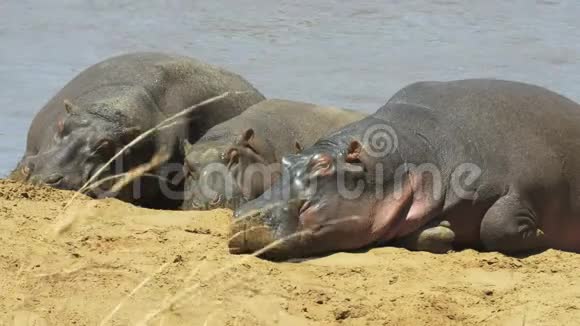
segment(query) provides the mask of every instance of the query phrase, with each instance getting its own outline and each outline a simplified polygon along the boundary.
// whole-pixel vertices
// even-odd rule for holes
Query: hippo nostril
[[[28,177],[30,175],[31,171],[31,167],[27,165],[26,165],[21,168],[21,170],[22,174],[26,177]]]
[[[212,201],[211,199],[210,205],[213,207],[218,206],[222,200],[222,195],[220,194],[216,194],[216,195]]]
[[[62,175],[58,174],[55,174],[51,175],[44,180],[44,183],[48,185],[55,185],[59,183],[64,177]]]
[[[300,215],[308,209],[312,205],[311,201],[303,200],[299,202],[298,203],[297,207],[299,207],[299,215]]]
[[[231,236],[229,240],[228,246],[230,254],[242,254],[250,252],[246,246],[246,238],[247,240],[246,229],[247,225],[245,223],[238,225],[234,225],[231,230]]]
[[[196,204],[196,203],[192,201],[192,202],[189,203],[188,206],[184,206],[184,207],[189,208],[193,210],[199,210],[200,208],[200,206]]]
[[[228,244],[230,253],[235,254],[253,253],[267,246],[276,240],[273,230],[263,222],[266,216],[264,211],[260,210],[254,210],[245,213],[241,216],[238,214],[236,219],[233,222],[230,228],[230,238]]]

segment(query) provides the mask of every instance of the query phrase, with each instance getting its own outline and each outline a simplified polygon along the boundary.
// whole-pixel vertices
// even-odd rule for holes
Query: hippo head
[[[199,142],[189,147],[185,165],[186,183],[186,197],[183,208],[190,209],[236,208],[242,203],[256,198],[268,188],[279,175],[280,167],[274,154],[274,150],[268,141],[260,137],[251,128],[244,131],[233,143],[224,144],[221,140]]]
[[[63,109],[64,113],[54,126],[54,137],[44,140],[43,145],[36,154],[28,155],[23,159],[14,173],[21,179],[36,184],[45,184],[56,188],[68,190],[78,190],[124,146],[140,134],[141,129],[133,127],[127,127],[127,122],[125,117],[118,114],[107,117],[107,108],[103,108],[103,104],[96,103],[88,107],[78,107],[65,100]],[[97,179],[102,179],[136,164],[126,159],[130,156],[125,154],[122,160],[118,160],[113,164],[105,168]],[[135,157],[131,157],[132,160],[139,159]],[[122,169],[119,165],[123,165]]]
[[[331,251],[357,249],[376,241],[384,228],[383,221],[375,218],[378,199],[371,186],[377,183],[370,176],[369,170],[374,163],[372,158],[365,153],[360,143],[354,140],[342,150],[331,146],[314,146],[301,154],[285,156],[282,160],[282,176],[270,189],[257,199],[247,203],[236,211],[231,229],[232,236],[229,242],[230,253],[250,253],[268,247],[260,256],[269,258],[284,258],[308,256]]]
[[[203,210],[227,207],[231,199],[227,197],[226,187],[231,185],[231,181],[228,177],[227,168],[227,161],[226,152],[230,145],[217,141],[209,140],[196,143],[192,145],[186,142],[185,146],[185,150],[187,154],[184,165],[185,185],[185,189],[184,200],[182,206],[183,209],[190,209]]]

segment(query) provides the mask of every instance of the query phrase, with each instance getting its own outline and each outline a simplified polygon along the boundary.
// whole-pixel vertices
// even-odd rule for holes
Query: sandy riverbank
[[[247,256],[233,256],[228,254],[226,245],[230,212],[225,210],[206,212],[178,212],[145,210],[112,199],[96,201],[81,197],[63,214],[63,207],[73,193],[35,187],[0,180],[0,317],[0,325],[97,325],[104,321],[106,325],[132,325],[151,317],[150,325],[419,325],[525,325],[572,325],[580,320],[580,255],[553,251],[523,259],[510,258],[497,254],[482,254],[471,251],[442,255],[410,252],[395,248],[378,248],[365,253],[342,253],[299,263],[274,263]],[[59,223],[73,216],[76,221],[69,230],[57,236],[54,230]],[[107,317],[116,309],[108,322]]]

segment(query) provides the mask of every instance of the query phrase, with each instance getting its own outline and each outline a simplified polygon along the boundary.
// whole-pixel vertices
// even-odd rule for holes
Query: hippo
[[[115,196],[122,200],[144,206],[161,208],[166,205],[180,207],[179,186],[167,181],[172,174],[168,170],[180,170],[183,162],[182,138],[194,142],[213,126],[237,115],[252,105],[265,99],[263,95],[239,75],[188,57],[162,53],[145,52],[126,54],[109,58],[84,70],[72,80],[47,103],[34,118],[29,130],[25,154],[11,175],[12,179],[68,190],[78,190],[110,159],[122,148],[141,134],[166,119],[200,102],[230,91],[230,95],[220,100],[198,108],[182,119],[180,124],[145,140],[125,153],[101,174],[100,179],[126,172],[151,160],[154,155],[161,151],[166,152],[167,162],[117,193],[111,194],[106,191],[112,182],[101,185],[98,195]],[[96,196],[97,192],[93,187],[89,193]],[[179,164],[179,168],[166,168]],[[166,179],[159,176],[166,173]]]
[[[362,119],[366,114],[350,110],[280,99],[268,99],[252,106],[239,115],[213,127],[195,144],[187,146],[184,172],[186,177],[183,209],[196,209],[235,208],[242,203],[254,199],[263,193],[279,175],[281,158],[285,155],[298,152],[304,147],[309,147],[322,137],[352,122]]]
[[[529,254],[550,248],[580,253],[580,106],[571,100],[539,86],[518,82],[493,79],[469,79],[452,81],[424,81],[411,84],[400,90],[372,115],[344,127],[298,154],[287,155],[282,159],[283,175],[271,188],[258,198],[243,205],[235,213],[228,247],[231,253],[251,253],[273,260],[321,255],[333,252],[359,250],[377,246],[392,245],[414,250],[441,253],[468,248],[514,255]]]

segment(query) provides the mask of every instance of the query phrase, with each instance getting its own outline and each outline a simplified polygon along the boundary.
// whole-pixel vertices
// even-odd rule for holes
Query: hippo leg
[[[426,251],[434,253],[447,253],[453,249],[452,245],[455,238],[455,233],[451,230],[449,221],[436,220],[427,224],[420,229],[396,241],[396,244],[409,250],[422,251]]]
[[[537,219],[534,212],[529,208],[525,204],[517,194],[513,193],[509,193],[496,201],[485,214],[481,223],[480,236],[484,249],[491,251],[496,251],[511,254],[520,252],[538,250],[546,248],[544,233],[537,227]]]

